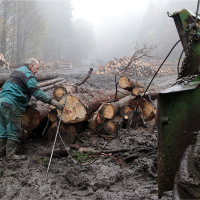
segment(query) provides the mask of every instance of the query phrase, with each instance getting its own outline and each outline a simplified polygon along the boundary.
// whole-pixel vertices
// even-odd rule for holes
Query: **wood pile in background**
[[[70,60],[66,59],[65,60],[59,61],[53,61],[51,62],[39,60],[41,61],[39,61],[40,65],[40,69],[43,70],[61,70],[72,69],[72,62]]]
[[[158,61],[154,63],[145,63],[138,59],[138,60],[133,61],[127,69],[125,73],[124,72],[124,76],[130,76],[134,77],[143,76],[153,76],[159,66],[159,62],[160,64],[162,63]],[[118,59],[114,57],[114,61],[110,61],[105,64],[105,66],[101,65],[98,66],[98,70],[93,73],[98,74],[110,74],[114,75],[126,68],[129,63],[131,59],[131,56],[127,57],[125,56]],[[166,63],[163,69],[162,67],[158,74],[159,75],[160,75],[164,73],[176,73],[176,68],[174,64],[172,63]]]

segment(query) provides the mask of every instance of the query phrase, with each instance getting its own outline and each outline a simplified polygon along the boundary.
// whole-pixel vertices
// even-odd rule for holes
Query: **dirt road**
[[[28,156],[28,160],[19,162],[15,161],[6,161],[4,157],[0,159],[0,199],[5,200],[22,200],[29,199],[34,200],[38,199],[51,200],[55,199],[66,200],[98,200],[102,199],[117,200],[131,200],[140,199],[153,200],[158,199],[156,178],[157,162],[157,132],[155,128],[151,134],[148,129],[141,127],[136,130],[129,129],[123,136],[109,143],[105,150],[118,150],[123,149],[123,151],[110,154],[101,155],[99,159],[94,163],[85,166],[80,164],[74,164],[69,157],[53,157],[48,177],[46,175],[49,158],[40,153],[50,151],[52,147],[52,143],[48,142],[46,137],[29,140],[19,146],[19,153],[26,153]],[[111,139],[95,134],[88,129],[83,133],[84,137],[81,141],[76,141],[80,146],[92,148],[96,150],[101,150],[105,143]],[[93,73],[85,85],[86,86],[100,88],[115,88],[115,81],[114,76],[94,75]],[[152,87],[163,89],[168,87],[175,82],[177,76],[173,74],[157,77],[153,83]],[[74,82],[81,82],[87,74],[88,69],[82,69],[82,70],[59,72],[61,75]],[[137,78],[135,80],[148,84],[151,78]],[[162,199],[172,199],[172,192],[167,192]],[[57,142],[56,148],[63,148],[62,143]],[[122,129],[119,134],[123,133],[127,130]]]

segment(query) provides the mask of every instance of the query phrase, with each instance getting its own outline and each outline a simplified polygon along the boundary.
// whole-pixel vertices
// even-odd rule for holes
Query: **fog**
[[[185,8],[196,13],[197,0],[191,1],[170,1],[164,0],[160,1],[146,0],[85,0],[61,0],[53,1],[43,0],[21,1],[14,1],[2,0],[0,3],[0,44],[1,52],[9,63],[20,63],[33,56],[39,60],[48,61],[71,60],[72,64],[89,63],[98,60],[105,62],[125,56],[132,56],[134,52],[136,45],[159,45],[153,54],[163,58],[166,56],[172,47],[179,39],[178,34],[173,19],[167,16],[167,11],[172,12],[179,11]],[[181,43],[169,57],[169,61],[177,62],[182,49]]]
[[[173,18],[168,17],[167,12],[173,13],[173,12],[182,10],[184,8],[188,9],[196,13],[197,1],[169,1],[164,0],[160,1],[146,0],[135,1],[127,0],[113,1],[115,0],[101,1],[86,0],[81,3],[77,0],[72,0],[72,4],[74,8],[74,18],[83,18],[92,24],[96,42],[96,46],[90,55],[88,60],[93,61],[96,59],[101,59],[105,61],[113,60],[114,57],[131,56],[134,51],[136,43],[140,45],[145,43],[159,45],[157,52],[162,58],[165,57],[172,47],[179,39],[179,37],[174,22]],[[177,61],[182,50],[182,45],[180,44],[174,51],[168,59],[173,62]]]

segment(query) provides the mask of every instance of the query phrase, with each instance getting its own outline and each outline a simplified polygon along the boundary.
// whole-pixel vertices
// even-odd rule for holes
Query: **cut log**
[[[63,81],[65,79],[63,78],[56,78],[51,80],[50,80],[40,83],[38,83],[38,86],[41,87],[47,86],[57,82]]]
[[[59,76],[55,73],[47,73],[41,72],[37,74],[36,75],[37,81],[40,81],[52,79],[57,77]],[[11,74],[11,72],[7,72],[9,73],[0,73],[0,87],[5,83],[10,76]]]
[[[117,134],[120,129],[122,128],[122,124],[123,120],[120,116],[115,116],[114,118],[105,123],[104,124],[103,126],[106,133],[111,135],[112,134]]]
[[[67,144],[73,144],[75,141],[78,134],[82,132],[85,128],[85,123],[69,124],[65,124],[61,123],[60,125],[59,132],[64,143]],[[48,130],[47,133],[47,137],[49,141],[54,141],[57,129],[57,126],[55,121]],[[58,140],[60,140],[59,134],[58,136]]]
[[[133,79],[129,79],[128,77],[121,77],[119,80],[119,84],[120,88],[130,91],[132,91],[133,88],[137,87],[141,88],[145,88],[146,86],[144,84],[140,83]]]
[[[0,73],[0,87],[2,87],[5,82],[6,82],[9,77],[11,73]]]
[[[145,90],[144,88],[140,88],[136,87],[132,89],[132,91],[133,95],[137,96],[142,94],[146,91]]]
[[[42,71],[44,72],[40,72],[35,75],[37,79],[37,81],[41,81],[53,79],[58,77],[59,75],[57,73],[53,72],[46,72]]]
[[[110,100],[115,98],[116,92],[115,90],[99,90],[92,93],[76,94],[77,93],[72,94],[68,94],[66,95],[67,99],[64,109],[62,120],[65,123],[75,123],[84,121],[90,117],[92,113],[96,111],[99,107],[102,102],[106,102]],[[123,91],[119,90],[117,94],[116,100],[118,100],[125,97],[129,95],[131,95],[131,93],[127,91]],[[59,102],[63,104],[65,99],[64,95]],[[57,110],[58,114],[59,119],[62,111],[58,110]]]
[[[49,107],[47,105],[43,104],[38,104],[36,108],[27,107],[25,112],[23,113],[22,118],[22,126],[25,130],[29,131],[33,131],[35,129],[41,124],[47,122],[49,110]]]
[[[143,118],[145,121],[152,120],[156,115],[156,110],[152,104],[153,103],[151,103],[147,100],[143,98],[144,99],[139,98],[139,99],[128,102],[128,104],[121,107],[119,112],[121,117],[126,120],[129,119],[130,116],[132,111],[136,109],[137,107],[139,108],[141,109]],[[138,105],[139,101],[140,103],[139,107],[138,106]],[[134,119],[134,114],[133,117]]]
[[[44,91],[45,91],[49,90],[53,88],[57,85],[61,84],[65,82],[65,80],[58,82],[54,84],[43,87],[39,88]]]
[[[51,111],[48,115],[50,122],[53,122],[51,123],[56,122],[57,117],[57,113],[55,109],[51,109]]]
[[[126,104],[131,100],[135,99],[136,97],[131,95],[129,96],[128,96],[119,100],[120,101],[110,103],[106,103],[102,108],[100,111],[101,118],[110,119],[111,119],[116,115],[117,115],[118,112],[120,107],[121,107]]]
[[[75,85],[68,85],[65,83],[61,83],[63,84],[56,85],[53,92],[53,96],[56,97],[54,98],[58,100],[60,98],[64,95],[67,94],[76,93],[77,91],[77,86]]]
[[[21,64],[10,64],[9,67],[11,69],[16,69],[24,65],[24,63],[19,63]]]

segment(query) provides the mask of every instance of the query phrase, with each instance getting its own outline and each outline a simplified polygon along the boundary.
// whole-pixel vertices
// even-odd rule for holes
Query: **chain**
[[[188,58],[190,54],[191,47],[194,37],[194,36],[196,32],[196,30],[191,30],[191,34],[189,39],[188,48],[187,48],[185,56],[183,60],[179,75],[179,76],[177,77],[182,78],[183,72],[185,69],[186,65],[188,61]]]
[[[188,75],[187,77],[183,77],[177,80],[175,84],[173,85],[180,84],[184,83],[186,85],[197,77],[199,75]]]

